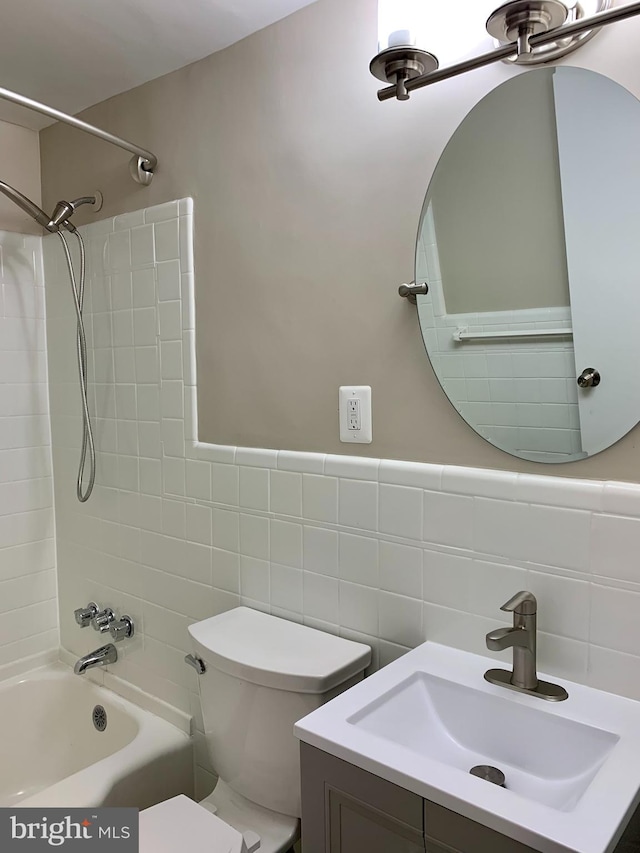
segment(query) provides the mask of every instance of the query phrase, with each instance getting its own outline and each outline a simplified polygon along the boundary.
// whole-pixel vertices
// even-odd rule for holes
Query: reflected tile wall
[[[416,261],[416,280],[430,282],[429,295],[418,297],[418,313],[431,364],[455,408],[484,437],[501,448],[508,449],[525,458],[544,461],[553,453],[559,462],[582,452],[573,340],[564,337],[540,339],[530,338],[456,341],[454,334],[459,330],[477,334],[571,328],[570,307],[560,307],[481,313],[447,314],[445,304],[432,211],[428,209],[419,243]]]

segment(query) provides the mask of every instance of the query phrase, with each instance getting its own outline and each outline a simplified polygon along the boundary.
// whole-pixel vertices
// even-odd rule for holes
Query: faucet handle
[[[115,615],[112,609],[108,607],[94,615],[93,619],[91,621],[94,630],[104,633],[108,632],[110,623],[115,620]]]
[[[89,625],[98,612],[98,606],[93,602],[89,602],[85,608],[79,608],[74,611],[74,617],[77,624],[83,628],[89,626]]]
[[[108,630],[114,642],[118,642],[126,638],[132,637],[134,633],[134,624],[130,617],[125,615],[120,620],[112,621],[109,625]]]
[[[535,596],[529,591],[519,591],[499,609],[506,612],[513,612],[518,615],[531,616],[537,614],[537,601]]]

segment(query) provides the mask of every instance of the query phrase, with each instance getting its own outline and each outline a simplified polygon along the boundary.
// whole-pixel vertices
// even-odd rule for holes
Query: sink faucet
[[[530,591],[520,591],[502,606],[500,610],[513,613],[513,626],[494,630],[486,635],[487,648],[492,651],[501,651],[508,648],[513,648],[513,670],[491,669],[485,673],[485,679],[491,683],[534,695],[553,701],[560,701],[568,698],[568,693],[563,687],[538,679],[536,664],[537,600]]]
[[[536,639],[537,617],[537,602],[535,597],[530,591],[520,591],[502,606],[500,610],[514,613],[513,627],[499,629],[489,632],[486,636],[487,648],[493,651],[499,651],[513,647],[513,670],[511,682],[514,686],[531,691],[537,687],[538,681],[536,670]]]
[[[82,674],[87,670],[94,667],[115,663],[118,658],[117,650],[115,646],[110,643],[95,650],[80,658],[76,663],[74,669],[75,674]]]

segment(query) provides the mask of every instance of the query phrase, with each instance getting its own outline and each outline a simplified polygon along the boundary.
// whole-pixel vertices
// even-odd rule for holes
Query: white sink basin
[[[478,765],[491,765],[505,774],[505,788],[561,811],[573,808],[592,780],[596,772],[619,739],[616,734],[546,713],[538,707],[519,705],[509,701],[509,695],[494,695],[422,672],[417,672],[346,720],[351,724],[465,772]]]
[[[570,697],[565,702],[549,702],[486,682],[483,673],[496,664],[493,660],[427,642],[301,720],[295,727],[300,739],[545,853],[611,853],[640,798],[640,703],[564,681]],[[505,788],[468,774],[472,766],[490,765],[505,773]]]

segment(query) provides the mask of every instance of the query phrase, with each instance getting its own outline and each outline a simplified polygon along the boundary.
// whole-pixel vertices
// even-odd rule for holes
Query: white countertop
[[[343,693],[298,722],[294,728],[298,739],[544,853],[611,853],[640,798],[640,703],[563,680],[545,678],[562,684],[570,694],[564,702],[550,702],[485,682],[483,672],[496,666],[495,660],[427,642]],[[546,715],[599,729],[619,738],[576,803],[568,803],[558,808],[486,782],[430,756],[422,748],[401,743],[402,737],[386,737],[357,725],[363,710],[382,697],[399,695],[402,683],[415,678],[417,672],[499,698],[503,715],[513,710],[515,720],[527,719],[527,708],[543,713],[534,715],[543,722],[548,721],[561,731],[564,724],[558,725]],[[527,726],[515,734],[526,739]],[[397,718],[398,731],[403,727],[403,718]],[[560,742],[558,763],[562,761]]]

